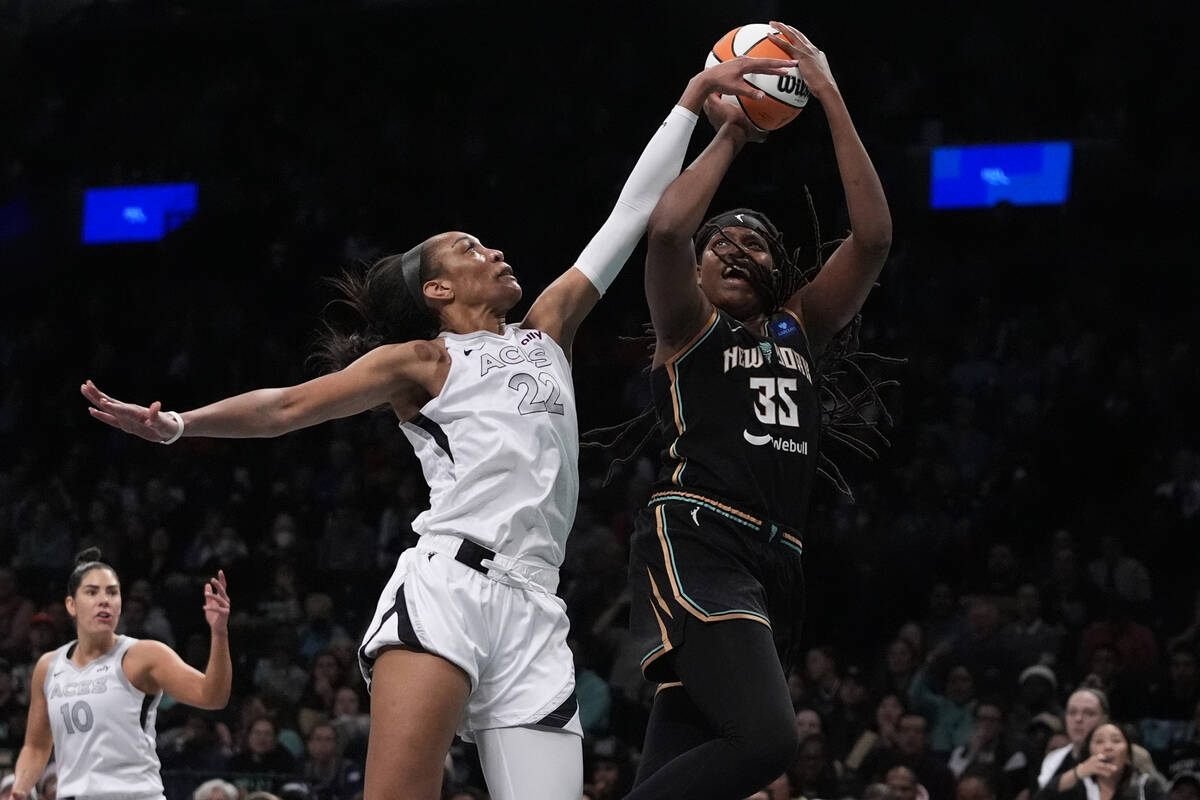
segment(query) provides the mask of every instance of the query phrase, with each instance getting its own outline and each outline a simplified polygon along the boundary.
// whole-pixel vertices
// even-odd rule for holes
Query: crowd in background
[[[120,398],[187,408],[237,391],[303,380],[317,313],[331,295],[318,278],[458,225],[503,248],[530,295],[570,261],[617,193],[619,179],[678,89],[647,83],[638,39],[581,40],[537,91],[514,87],[512,54],[451,62],[435,39],[405,35],[413,28],[459,30],[444,8],[203,19],[189,3],[146,4],[146,14],[181,9],[171,23],[140,28],[126,15],[134,3],[103,8],[25,40],[0,93],[12,113],[0,128],[0,261],[5,265],[0,343],[0,775],[8,771],[22,740],[32,663],[73,636],[61,599],[75,552],[95,544],[122,578],[122,633],[165,641],[197,667],[207,659],[201,585],[219,567],[229,576],[235,695],[225,712],[198,712],[163,699],[157,736],[168,800],[249,800],[256,791],[296,800],[353,800],[360,791],[370,704],[355,659],[361,631],[427,497],[418,467],[393,418],[378,412],[271,441],[185,440],[166,449],[112,433],[89,418],[76,388],[87,377]],[[808,589],[804,657],[791,673],[801,749],[768,797],[1024,800],[1047,749],[1064,738],[1063,703],[1077,685],[1099,687],[1176,800],[1197,800],[1200,768],[1200,600],[1191,553],[1200,521],[1196,347],[1177,197],[1182,166],[1195,161],[1176,135],[1153,129],[1168,98],[1149,80],[1152,56],[1139,50],[1113,75],[1103,35],[1067,47],[1049,88],[1034,44],[1021,64],[1008,60],[989,19],[960,10],[953,54],[966,65],[1002,60],[1027,103],[988,115],[1004,84],[981,66],[939,71],[944,52],[887,47],[890,18],[807,31],[828,53],[891,198],[897,223],[893,255],[863,315],[862,349],[908,360],[869,367],[902,385],[885,393],[891,443],[872,464],[831,448],[855,495],[818,490],[804,548]],[[652,693],[628,644],[625,563],[632,520],[654,476],[653,449],[607,476],[607,454],[584,450],[581,499],[559,590],[569,606],[591,797],[618,798],[631,779]],[[930,213],[916,151],[938,142],[1062,137],[1078,144],[1072,196],[1067,207]],[[574,365],[582,428],[612,424],[639,413],[649,397],[638,252],[579,337]],[[811,185],[826,239],[839,234],[838,192],[816,107],[742,159],[779,165],[774,184],[749,184],[736,164],[718,203],[762,207],[796,246],[812,245],[799,183]],[[80,248],[76,199],[81,187],[169,180],[199,181],[201,212],[159,245]],[[484,797],[473,748],[457,741],[448,764],[447,797]],[[678,41],[706,42],[731,20],[699,12],[672,21]],[[578,85],[630,86],[618,103],[598,102]],[[411,65],[437,63],[441,91],[430,91]],[[697,65],[683,57],[676,65],[679,89]],[[1106,74],[1103,94],[1084,75]],[[52,771],[40,788],[54,800]]]

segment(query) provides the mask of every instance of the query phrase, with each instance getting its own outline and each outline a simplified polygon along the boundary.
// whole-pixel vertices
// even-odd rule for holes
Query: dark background
[[[893,255],[864,311],[863,348],[909,360],[888,373],[903,384],[888,394],[892,445],[875,464],[839,457],[858,498],[853,505],[827,487],[818,492],[805,559],[809,585],[807,638],[874,665],[900,622],[922,616],[930,586],[944,580],[962,597],[1010,592],[1018,578],[1052,588],[1050,534],[1068,530],[1081,565],[1097,557],[1100,538],[1111,534],[1150,569],[1154,595],[1136,613],[1163,640],[1192,621],[1199,482],[1196,427],[1195,129],[1182,120],[1196,104],[1196,56],[1175,8],[1148,3],[1109,14],[1075,6],[619,2],[598,4],[174,1],[65,5],[56,13],[12,2],[0,10],[0,559],[17,568],[24,594],[55,605],[75,547],[112,542],[117,568],[137,573],[150,531],[167,528],[180,574],[194,581],[212,564],[186,562],[190,550],[220,527],[234,527],[250,554],[226,565],[247,609],[267,590],[272,519],[284,512],[299,518],[301,586],[334,593],[339,620],[357,637],[395,553],[367,544],[369,569],[336,571],[314,558],[339,508],[373,531],[389,507],[409,516],[425,502],[406,443],[388,419],[368,416],[268,442],[187,441],[168,450],[113,434],[89,418],[77,386],[86,377],[120,398],[184,409],[255,387],[299,382],[328,290],[319,279],[449,229],[465,229],[507,254],[530,299],[570,262],[606,215],[639,151],[719,36],[741,23],[784,18],[823,48],[889,196],[895,223]],[[810,237],[801,185],[811,187],[825,238],[846,232],[843,200],[825,120],[815,101],[792,124],[741,154],[713,206],[749,205],[767,212],[795,245]],[[931,145],[1070,139],[1076,148],[1070,200],[1062,207],[932,212],[927,205]],[[634,415],[645,397],[642,350],[618,337],[638,334],[648,314],[640,291],[641,248],[579,336],[576,372],[581,430]],[[569,557],[563,576],[577,631],[619,594],[629,509],[644,493],[636,469],[601,488],[604,460],[588,453],[576,559],[609,554],[598,578]],[[78,244],[83,188],[176,180],[200,183],[200,213],[159,244],[88,247]],[[1001,580],[987,567],[994,545],[1012,548],[1018,572]],[[146,499],[152,484],[183,492],[168,511]],[[701,121],[690,152],[697,153],[711,133]],[[62,544],[31,561],[37,540]],[[180,611],[177,624],[193,630],[202,621]]]

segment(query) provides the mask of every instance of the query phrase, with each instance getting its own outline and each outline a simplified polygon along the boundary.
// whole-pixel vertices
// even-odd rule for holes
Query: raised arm
[[[704,326],[713,312],[713,307],[697,284],[697,266],[692,237],[702,221],[715,192],[733,160],[748,139],[748,127],[740,121],[741,111],[721,100],[711,99],[706,109],[718,128],[715,137],[701,154],[666,190],[649,220],[645,289],[656,340],[653,362],[656,367],[672,356]]]
[[[786,306],[800,317],[814,353],[822,351],[835,334],[851,322],[860,310],[882,269],[891,246],[892,220],[884,192],[874,167],[858,135],[824,53],[818,49],[798,30],[782,23],[771,22],[782,34],[769,37],[797,60],[799,70],[811,92],[821,103],[829,125],[848,210],[851,232],[828,259],[816,277],[786,302]]]
[[[224,573],[220,572],[205,585],[205,616],[211,630],[210,654],[206,668],[202,673],[185,663],[176,652],[159,641],[143,640],[133,645],[124,659],[123,667],[132,684],[145,693],[152,694],[162,690],[176,700],[190,706],[212,710],[224,708],[229,699],[232,681],[232,670],[227,627],[230,605]]]
[[[176,440],[178,434],[194,437],[241,438],[273,437],[332,419],[346,417],[389,402],[406,419],[436,391],[437,365],[446,359],[444,350],[430,342],[416,341],[378,347],[339,371],[291,387],[258,389],[182,413],[164,412],[157,400],[148,407],[121,402],[100,391],[90,380],[81,385],[81,392],[92,404],[91,415],[102,422],[149,441],[167,443]]]
[[[580,254],[573,267],[553,282],[533,303],[523,324],[546,331],[569,353],[575,331],[619,272],[643,235],[649,218],[665,189],[679,173],[696,120],[706,98],[713,93],[761,96],[761,92],[743,79],[746,74],[784,74],[796,64],[789,60],[739,57],[704,70],[691,79],[679,101],[652,137],[627,180],[609,217]]]
[[[48,763],[53,747],[53,741],[44,689],[46,674],[54,653],[49,651],[40,657],[32,673],[29,691],[30,701],[24,743],[17,760],[12,795],[13,800],[27,800],[29,794]]]

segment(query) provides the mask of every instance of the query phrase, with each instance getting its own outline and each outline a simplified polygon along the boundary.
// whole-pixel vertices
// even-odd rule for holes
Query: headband
[[[420,277],[421,254],[424,246],[423,242],[402,254],[400,258],[402,275],[405,285],[415,301],[423,308],[427,308],[422,288],[423,283]]]

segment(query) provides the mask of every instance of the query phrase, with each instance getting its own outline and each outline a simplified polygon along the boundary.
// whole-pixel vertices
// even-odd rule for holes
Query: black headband
[[[423,283],[420,277],[421,254],[425,243],[421,243],[401,255],[401,271],[406,286],[415,301],[423,308],[427,307],[422,289]]]
[[[756,214],[743,211],[741,212],[726,212],[709,219],[704,226],[706,228],[745,227],[765,234],[769,242],[774,236],[765,222]]]

